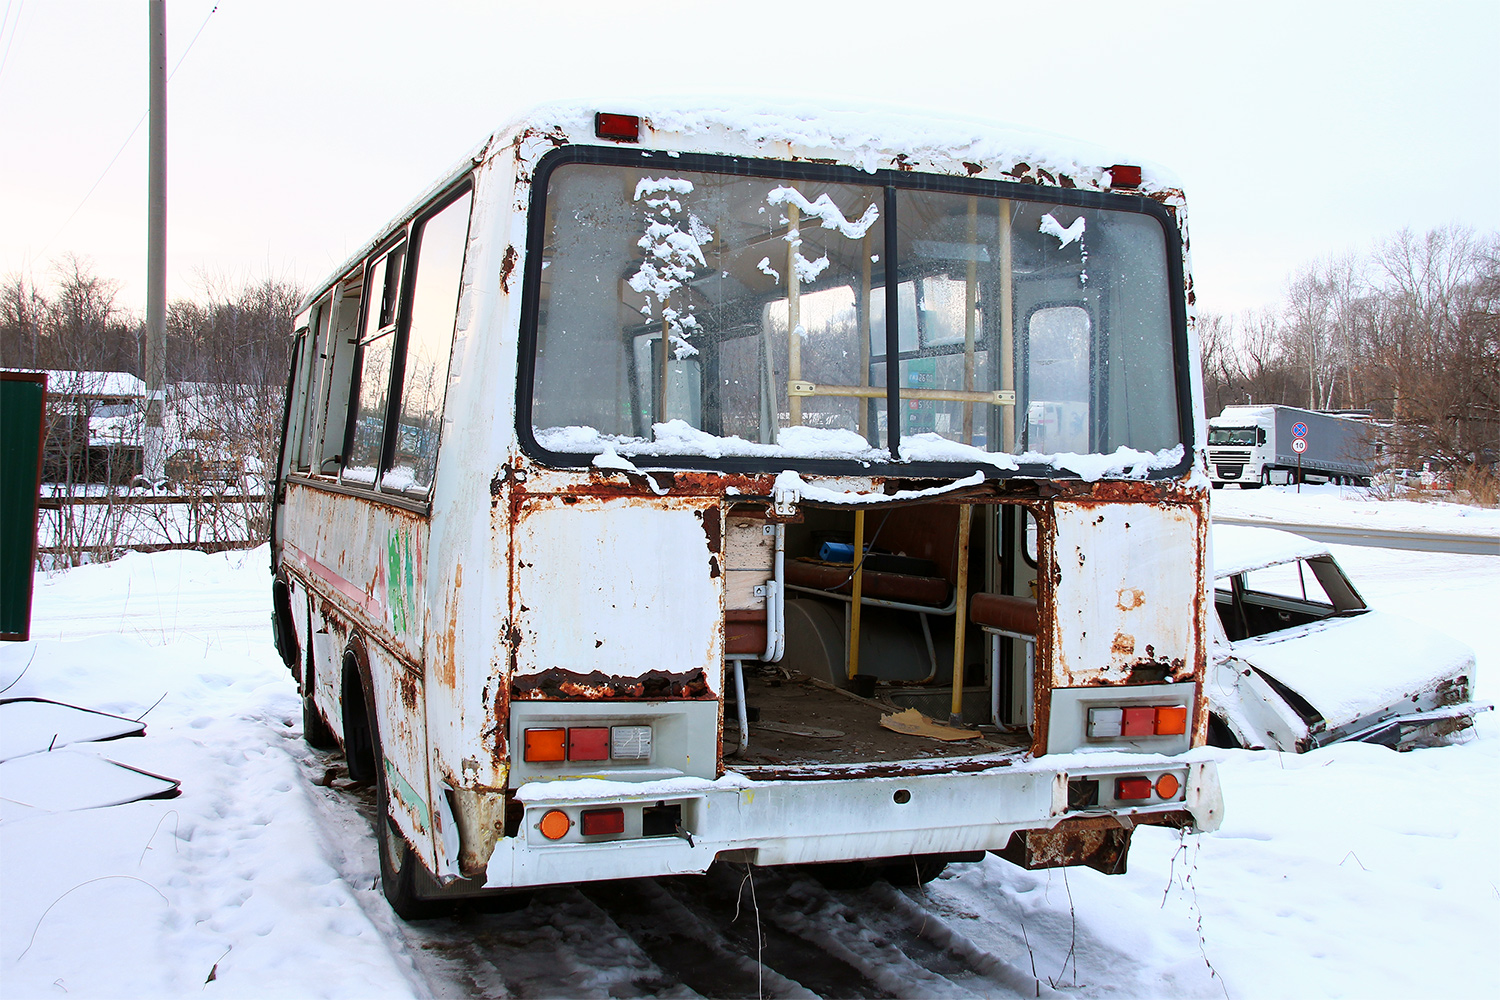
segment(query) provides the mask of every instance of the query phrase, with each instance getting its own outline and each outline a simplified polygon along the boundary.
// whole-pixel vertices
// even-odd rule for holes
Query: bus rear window
[[[555,454],[844,458],[862,461],[969,461],[999,454],[1035,462],[1063,453],[1161,452],[1180,443],[1167,239],[1161,221],[1142,213],[863,184],[673,169],[669,161],[642,165],[562,163],[547,174],[529,420],[536,445]],[[893,378],[901,411],[894,422],[887,408]]]

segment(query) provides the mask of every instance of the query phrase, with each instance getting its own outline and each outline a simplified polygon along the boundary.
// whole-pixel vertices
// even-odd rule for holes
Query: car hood
[[[1435,691],[1464,677],[1466,689],[1471,689],[1475,657],[1470,647],[1425,625],[1397,616],[1370,611],[1348,617],[1332,618],[1232,643],[1232,655],[1300,695],[1323,717],[1329,730],[1413,700],[1415,696]]]

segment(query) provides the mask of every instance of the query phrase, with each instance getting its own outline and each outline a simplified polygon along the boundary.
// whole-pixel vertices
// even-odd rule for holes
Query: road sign
[[[1307,437],[1308,433],[1308,427],[1304,422],[1299,422],[1293,425],[1292,432],[1295,438],[1301,439]]]
[[[1292,444],[1292,448],[1299,456],[1307,449],[1307,441],[1300,437],[1293,440]]]

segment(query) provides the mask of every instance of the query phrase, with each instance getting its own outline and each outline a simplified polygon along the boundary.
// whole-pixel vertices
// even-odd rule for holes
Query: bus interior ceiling
[[[741,750],[737,706],[730,700],[724,712],[726,764],[733,767],[873,763],[961,756],[1030,747],[1028,640],[1016,636],[1035,633],[1035,570],[1026,556],[1026,509],[1018,504],[971,504],[967,575],[960,582],[961,519],[966,505],[949,501],[897,505],[865,511],[859,525],[855,511],[804,506],[802,522],[785,525],[785,647],[779,663],[763,663],[734,643],[735,630],[750,625],[755,643],[763,643],[764,628],[755,628],[753,612],[728,612],[726,627],[730,658],[741,657],[750,739]],[[979,736],[953,742],[899,733],[880,726],[881,717],[912,708],[941,723],[952,719],[955,632],[962,628],[961,721]],[[974,620],[988,617],[978,605],[967,614],[975,595],[1003,595],[1033,619],[1005,635]],[[735,605],[736,530],[760,532],[763,522],[745,508],[729,513],[727,604]],[[855,538],[863,533],[860,571],[859,640],[852,665],[849,638],[854,615]],[[732,672],[725,682],[728,700],[736,696]]]

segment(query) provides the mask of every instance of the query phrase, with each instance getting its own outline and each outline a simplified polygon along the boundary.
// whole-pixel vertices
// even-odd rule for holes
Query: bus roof
[[[788,103],[758,98],[653,97],[543,104],[518,115],[488,137],[380,229],[307,297],[301,308],[305,309],[372,251],[382,238],[411,219],[423,205],[478,164],[511,146],[532,160],[565,143],[615,145],[594,135],[597,112],[637,116],[641,121],[639,148],[784,159],[848,166],[870,172],[893,169],[1101,191],[1111,190],[1111,168],[1121,163],[1140,168],[1140,181],[1128,190],[1174,205],[1182,204],[1180,182],[1169,170],[1120,150],[977,117],[945,116],[910,107]],[[535,149],[522,148],[533,139]]]

